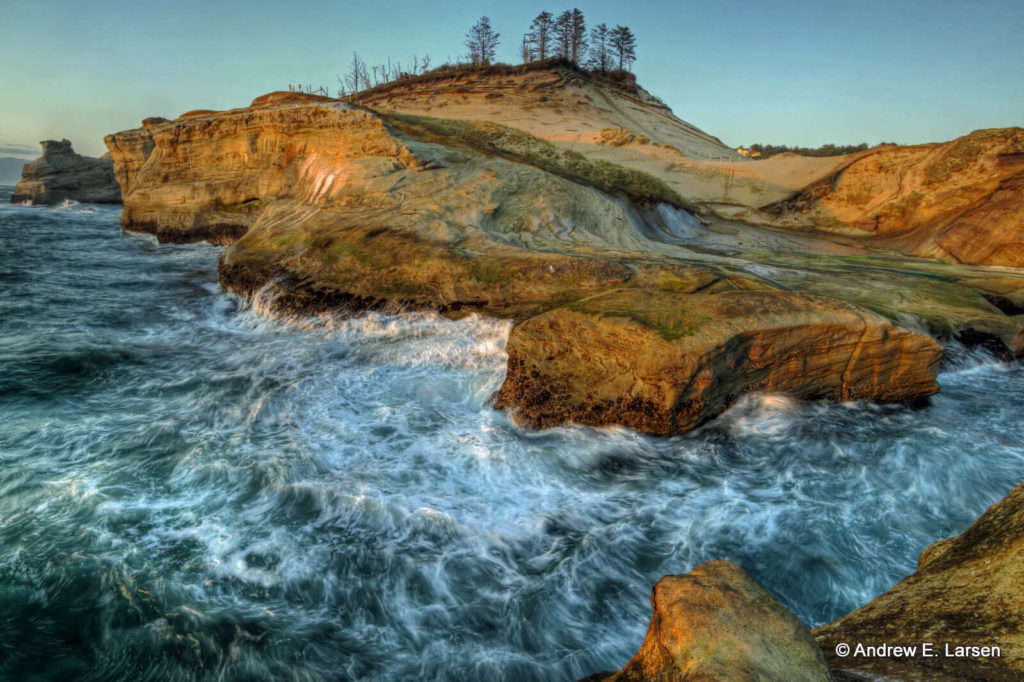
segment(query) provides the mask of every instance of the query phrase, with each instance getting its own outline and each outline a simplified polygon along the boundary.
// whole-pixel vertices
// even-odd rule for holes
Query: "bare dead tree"
[[[365,68],[365,64],[356,52],[353,52],[353,58],[351,63],[350,70],[346,80],[352,93],[355,93],[362,89],[363,75]]]

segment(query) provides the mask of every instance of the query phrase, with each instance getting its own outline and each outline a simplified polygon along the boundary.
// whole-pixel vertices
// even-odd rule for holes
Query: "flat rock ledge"
[[[654,587],[651,594],[652,616],[646,636],[638,653],[618,672],[591,675],[580,682],[617,682],[750,681],[825,682],[833,679],[820,650],[806,627],[740,567],[728,561],[712,561],[697,566],[689,574],[664,576]]]
[[[521,424],[542,428],[569,422],[597,426],[619,424],[661,436],[686,432],[721,413],[743,394],[757,391],[782,392],[802,399],[861,400],[903,403],[938,392],[936,380],[942,349],[931,337],[897,327],[883,318],[857,306],[814,295],[781,291],[730,291],[709,295],[626,290],[610,291],[531,318],[513,328],[507,346],[509,358],[507,376],[494,401],[497,408],[510,409]]]
[[[121,191],[114,175],[114,160],[108,155],[98,158],[83,156],[74,152],[71,141],[66,139],[59,141],[50,140],[40,142],[43,152],[41,157],[25,165],[22,172],[22,181],[17,184],[11,198],[11,203],[19,204],[28,201],[34,204],[53,204],[68,200],[91,203],[122,203]]]

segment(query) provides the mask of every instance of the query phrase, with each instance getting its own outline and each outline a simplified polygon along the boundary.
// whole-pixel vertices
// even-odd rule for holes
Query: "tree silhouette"
[[[588,65],[592,70],[598,70],[602,73],[606,73],[611,63],[611,51],[609,39],[609,31],[606,24],[602,23],[591,29],[590,36],[590,51]]]
[[[542,60],[548,57],[551,49],[551,45],[553,26],[553,17],[551,13],[543,11],[532,21],[529,32],[525,36],[530,46],[530,52],[533,59]]]
[[[474,24],[466,35],[465,45],[469,48],[469,62],[476,66],[487,66],[494,60],[496,48],[499,43],[499,34],[493,30],[488,17],[484,16]]]
[[[635,36],[629,28],[624,26],[618,25],[615,29],[611,30],[609,36],[609,40],[613,53],[617,59],[619,71],[631,69],[631,64],[636,58],[635,47],[636,49],[636,41]]]
[[[586,53],[587,39],[586,27],[583,13],[579,9],[575,8],[571,11],[570,24],[570,52],[569,57],[574,64],[579,65],[581,64]]]
[[[568,59],[571,53],[572,25],[572,13],[567,10],[558,16],[555,20],[553,26],[553,35],[555,43],[555,53],[559,56]]]

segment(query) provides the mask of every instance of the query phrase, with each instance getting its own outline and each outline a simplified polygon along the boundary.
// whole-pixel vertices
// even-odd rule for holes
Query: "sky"
[[[979,128],[1024,125],[1024,0],[904,0],[812,1],[682,0],[659,2],[597,0],[562,6],[548,2],[435,2],[398,0],[355,2],[177,0],[173,2],[97,0],[2,0],[0,30],[0,156],[37,157],[39,140],[69,138],[81,154],[102,155],[105,134],[135,127],[148,115],[172,118],[192,109],[224,109],[245,106],[256,96],[300,82],[334,89],[354,50],[372,64],[430,54],[433,66],[465,54],[464,35],[474,21],[486,14],[500,35],[497,60],[518,63],[520,38],[536,13],[580,7],[589,25],[629,25],[638,39],[634,70],[641,85],[664,100],[678,116],[734,146],[757,142],[798,146],[891,142],[907,144],[949,140]]]

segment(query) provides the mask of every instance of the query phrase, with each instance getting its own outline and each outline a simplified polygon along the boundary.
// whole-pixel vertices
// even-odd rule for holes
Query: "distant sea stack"
[[[41,142],[42,156],[24,166],[21,182],[16,185],[10,203],[30,201],[34,204],[53,204],[68,200],[92,203],[121,203],[121,190],[114,177],[113,161],[109,153],[98,159],[80,155],[73,150],[71,141],[64,139],[60,141],[49,140]]]

